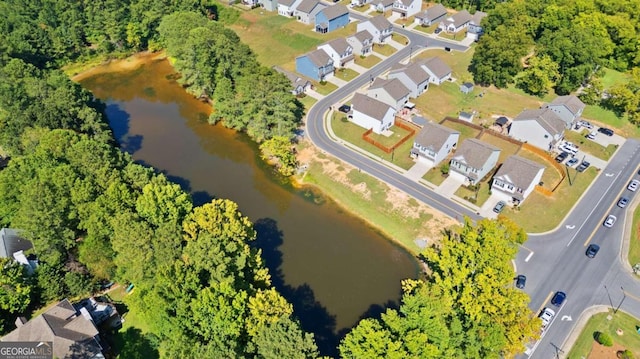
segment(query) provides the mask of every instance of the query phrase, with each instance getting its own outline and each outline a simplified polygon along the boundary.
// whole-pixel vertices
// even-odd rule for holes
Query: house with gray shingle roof
[[[272,11],[277,11],[278,5],[278,0],[258,0],[258,4],[259,4],[266,10],[271,12]]]
[[[289,17],[293,17],[296,7],[303,1],[301,0],[278,0],[278,4],[277,6],[278,10],[278,14],[284,16]]]
[[[299,75],[285,70],[276,66],[273,68],[287,77],[291,84],[291,92],[294,96],[298,96],[304,93],[309,89],[311,89],[312,84],[309,80],[304,78]]]
[[[28,274],[32,274],[38,266],[38,260],[34,254],[27,255],[24,252],[33,248],[33,244],[28,240],[21,237],[19,231],[9,228],[2,228],[0,231],[0,258],[9,258],[21,264],[26,267]]]
[[[464,140],[454,154],[450,162],[450,174],[457,176],[473,185],[479,182],[483,178],[496,166],[500,153],[500,149],[494,146],[474,138]]]
[[[431,122],[427,122],[423,126],[420,132],[416,136],[410,155],[415,158],[428,162],[433,166],[437,165],[451,153],[456,147],[459,140],[459,132],[445,126]]]
[[[65,299],[40,315],[28,321],[24,318],[17,318],[16,323],[17,328],[2,338],[3,342],[25,341],[36,342],[53,342],[52,355],[57,358],[92,359],[104,359],[99,338],[99,332],[89,314],[85,315],[78,312],[68,300]]]
[[[542,109],[523,110],[512,122],[509,131],[509,135],[515,139],[532,145],[547,151],[551,150],[563,137],[566,124],[552,109],[544,108]]]
[[[298,5],[294,11],[294,17],[296,17],[298,21],[308,25],[314,23],[316,14],[327,6],[321,3],[317,0],[302,0],[302,2]]]
[[[334,63],[332,58],[322,49],[319,49],[300,56],[296,58],[296,71],[301,74],[316,81],[323,81],[334,74]]]
[[[326,43],[319,45],[318,48],[323,50],[333,59],[334,67],[339,68],[345,67],[348,63],[353,63],[355,58],[353,50],[353,47],[349,44],[345,38],[336,38]]]
[[[455,14],[446,18],[440,22],[439,27],[444,31],[450,33],[457,33],[467,27],[472,18],[470,14],[467,10],[461,10]]]
[[[339,4],[335,4],[325,8],[318,12],[315,16],[316,32],[323,33],[327,33],[346,26],[349,24],[349,12],[346,6]]]
[[[467,38],[472,38],[474,41],[478,41],[480,37],[484,32],[480,22],[489,14],[481,11],[476,11],[469,22],[467,28]]]
[[[383,102],[393,107],[397,111],[403,108],[404,105],[409,101],[410,91],[399,79],[388,79],[376,78],[367,91],[368,96]]]
[[[374,43],[380,44],[384,43],[386,39],[392,35],[393,29],[393,25],[388,21],[384,15],[378,15],[366,21],[361,22],[357,24],[357,32],[361,31],[366,30],[370,32],[373,36]]]
[[[401,18],[405,18],[410,17],[420,12],[421,8],[422,0],[395,0],[392,5],[392,11],[400,14]]]
[[[429,73],[426,71],[420,63],[410,63],[406,65],[400,64],[398,63],[391,68],[386,78],[392,79],[395,78],[401,81],[411,92],[410,98],[416,98],[428,89],[430,77]]]
[[[372,0],[371,5],[371,9],[376,12],[383,13],[392,9],[395,0]]]
[[[388,129],[393,125],[395,118],[395,111],[392,106],[380,101],[360,93],[355,93],[352,100],[352,107],[351,121],[356,124],[366,129],[372,129],[374,133],[380,134]]]
[[[491,187],[492,190],[509,196],[514,204],[521,204],[529,195],[541,181],[545,167],[540,164],[513,154],[505,160],[494,176]]]
[[[448,80],[451,79],[452,70],[443,60],[438,57],[430,57],[419,62],[423,68],[430,76],[429,82],[434,84],[439,85]]]
[[[560,96],[556,97],[553,101],[545,106],[545,108],[551,109],[557,116],[565,122],[567,128],[571,128],[572,124],[581,116],[586,106],[577,96],[573,95],[568,95],[564,96]]]
[[[425,27],[433,25],[444,19],[448,15],[446,8],[441,4],[439,3],[415,15],[415,19],[414,22],[418,25],[425,26]]]
[[[348,36],[346,39],[348,43],[352,46],[354,53],[361,56],[365,56],[370,54],[372,50],[373,40],[373,36],[370,32],[366,30],[362,30],[353,35]]]

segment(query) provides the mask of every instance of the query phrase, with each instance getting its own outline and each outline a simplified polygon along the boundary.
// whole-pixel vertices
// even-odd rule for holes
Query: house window
[[[509,190],[513,190],[515,188],[511,185],[509,185],[508,188]]]
[[[544,136],[545,139],[549,137],[546,133]]]

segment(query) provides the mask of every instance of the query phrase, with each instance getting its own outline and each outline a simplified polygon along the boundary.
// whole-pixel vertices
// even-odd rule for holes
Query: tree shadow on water
[[[107,117],[114,136],[121,149],[126,152],[132,154],[140,150],[142,146],[143,136],[141,135],[129,135],[130,127],[130,115],[125,111],[116,103],[111,103],[106,106],[104,112]]]
[[[256,248],[261,249],[263,258],[272,278],[272,282],[276,289],[293,305],[295,317],[299,319],[303,330],[313,333],[321,354],[336,357],[338,353],[337,348],[340,337],[335,333],[336,325],[335,316],[331,315],[325,307],[316,299],[312,288],[306,283],[296,287],[285,283],[284,276],[282,270],[283,256],[279,248],[283,243],[283,233],[278,227],[276,221],[270,218],[262,218],[253,223],[257,233],[256,241],[252,245]]]

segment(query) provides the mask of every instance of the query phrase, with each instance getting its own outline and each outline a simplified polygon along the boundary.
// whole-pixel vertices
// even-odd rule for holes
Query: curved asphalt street
[[[515,261],[518,273],[527,275],[527,292],[531,298],[530,308],[537,312],[545,306],[550,306],[549,300],[554,292],[560,290],[567,293],[567,299],[561,308],[554,308],[557,314],[539,342],[524,355],[533,358],[556,358],[565,356],[571,348],[563,348],[568,337],[575,329],[575,322],[585,310],[594,305],[604,305],[620,309],[640,318],[640,287],[628,263],[621,261],[623,230],[626,220],[626,210],[615,205],[621,193],[630,198],[634,193],[626,190],[627,182],[634,176],[640,178],[636,173],[640,162],[640,142],[631,138],[622,146],[556,230],[538,235],[531,235],[519,253]],[[398,62],[410,56],[416,49],[448,47],[455,51],[466,51],[465,46],[424,36],[415,32],[395,27],[394,31],[407,37],[410,44],[319,101],[309,111],[306,124],[308,137],[321,150],[334,156],[405,192],[420,201],[458,220],[466,216],[476,220],[481,219],[479,215],[420,184],[404,176],[401,172],[375,156],[349,147],[340,140],[331,137],[324,117],[328,109],[340,104],[354,92]],[[602,247],[595,259],[585,257],[587,243],[597,243]],[[610,212],[619,218],[613,228],[604,228],[601,223]],[[352,13],[352,18],[365,19],[362,15]]]

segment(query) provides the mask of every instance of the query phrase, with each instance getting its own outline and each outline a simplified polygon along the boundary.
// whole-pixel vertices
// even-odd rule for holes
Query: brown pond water
[[[254,222],[258,233],[257,244],[262,250],[276,286],[294,306],[296,314],[306,330],[314,332],[323,353],[333,355],[340,335],[364,316],[376,315],[385,307],[397,303],[400,295],[400,280],[417,276],[418,266],[410,254],[390,242],[358,219],[346,213],[322,195],[308,189],[295,189],[279,178],[259,159],[257,148],[247,137],[219,126],[211,126],[205,122],[211,107],[188,95],[173,79],[173,70],[167,61],[147,58],[139,68],[123,70],[121,66],[105,65],[95,69],[80,82],[107,104],[107,114],[115,135],[123,150],[129,152],[137,162],[152,166],[191,193],[197,206],[214,198],[228,198],[239,204],[240,210]]]

